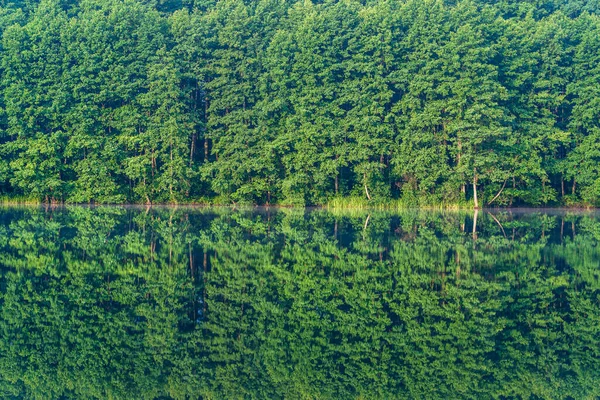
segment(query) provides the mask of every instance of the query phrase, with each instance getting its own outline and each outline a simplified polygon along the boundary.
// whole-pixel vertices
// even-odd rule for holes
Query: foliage
[[[600,284],[598,270],[600,263],[600,223],[594,215],[431,212],[360,212],[332,214],[326,211],[196,209],[74,208],[11,208],[0,211],[0,392],[3,398],[336,398],[594,398],[600,396]]]
[[[349,203],[421,205],[442,204],[471,204],[475,207],[525,205],[600,206],[600,2],[576,0],[497,1],[377,0],[361,1],[195,0],[16,0],[0,2],[0,31],[2,35],[0,62],[0,194],[51,203],[182,203],[201,198],[223,203],[247,204],[324,205],[347,197]]]

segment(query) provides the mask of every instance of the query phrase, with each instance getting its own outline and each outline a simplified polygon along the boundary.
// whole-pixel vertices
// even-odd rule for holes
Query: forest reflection
[[[0,398],[304,398],[336,399],[381,398],[596,398],[600,393],[600,214],[588,213],[485,211],[474,212],[368,212],[336,213],[323,210],[261,209],[244,210],[187,208],[68,207],[64,208],[5,208],[0,211]]]

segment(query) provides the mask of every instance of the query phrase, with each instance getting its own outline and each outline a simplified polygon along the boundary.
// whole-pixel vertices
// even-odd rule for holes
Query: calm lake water
[[[600,395],[600,213],[479,211],[475,222],[474,213],[407,212],[396,214],[377,212],[332,213],[325,211],[168,208],[73,207],[69,208],[1,208],[0,215],[0,398],[58,398],[355,399],[557,398],[592,399]]]

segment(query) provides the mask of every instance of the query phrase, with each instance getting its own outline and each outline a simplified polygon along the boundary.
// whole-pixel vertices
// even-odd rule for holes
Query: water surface
[[[323,210],[244,210],[176,208],[73,207],[69,208],[0,208],[0,398],[96,398],[317,399],[597,398],[600,388],[600,215],[593,213],[481,211],[474,213],[405,212],[398,214],[378,212],[331,213]]]

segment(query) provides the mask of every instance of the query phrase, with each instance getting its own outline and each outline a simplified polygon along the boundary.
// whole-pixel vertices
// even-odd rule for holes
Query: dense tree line
[[[417,213],[392,216],[380,213],[337,215],[326,212],[224,213],[209,211],[75,208],[45,211],[32,209],[0,213],[0,397],[7,399],[251,398],[390,399],[401,398],[456,399],[519,398],[562,399],[597,398],[600,393],[600,281],[598,276],[600,224],[597,218],[579,215],[477,215]]]
[[[342,1],[242,0],[3,0],[0,4],[1,55],[0,60],[0,191],[7,196],[20,196],[48,202],[96,203],[204,201],[308,205],[322,204],[334,198],[351,197],[376,202],[399,200],[402,204],[461,203],[479,205],[600,205],[600,2],[593,0],[490,1],[486,0],[346,0]]]

